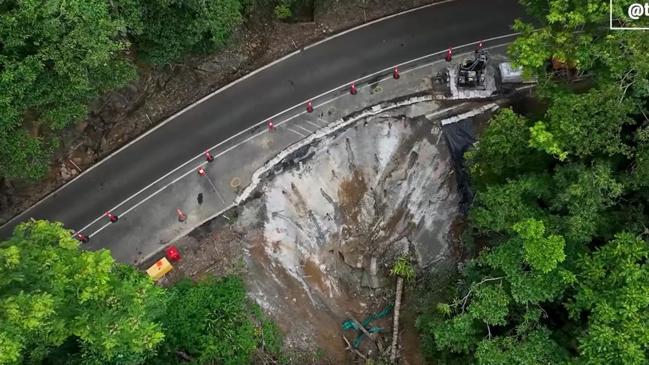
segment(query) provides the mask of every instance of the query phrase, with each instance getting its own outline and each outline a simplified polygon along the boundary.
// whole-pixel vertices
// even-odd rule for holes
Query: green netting
[[[369,327],[370,323],[374,321],[385,317],[389,315],[393,308],[393,304],[389,304],[391,305],[386,306],[382,311],[374,313],[370,315],[361,322],[361,325],[370,333],[378,333],[383,332],[383,328],[379,327]],[[353,348],[358,349],[365,335],[358,326],[354,320],[349,319],[342,322],[342,330],[356,330],[358,333],[352,344]]]

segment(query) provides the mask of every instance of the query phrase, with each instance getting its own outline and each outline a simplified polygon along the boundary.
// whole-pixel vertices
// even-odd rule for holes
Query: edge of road
[[[281,115],[304,105],[307,101],[318,99],[331,93],[341,89],[353,83],[357,83],[363,80],[391,71],[393,67],[389,67],[376,71],[321,93],[285,109],[280,111],[273,115],[261,120],[253,125],[238,132],[210,147],[208,150],[213,150],[229,142],[233,139],[256,128],[270,120],[274,120]],[[202,158],[203,154],[202,152],[174,168],[151,183],[120,202],[108,210],[114,212],[125,203],[130,201],[159,182],[168,177],[197,159]],[[456,50],[476,45],[480,43],[514,37],[521,33],[511,33],[456,46]],[[125,212],[119,213],[120,216],[125,214],[160,191],[166,188],[195,170],[199,166],[196,166],[164,186],[157,191],[136,204]],[[442,50],[399,63],[398,67],[405,65],[431,57],[443,55],[446,51]],[[100,215],[82,228],[75,230],[75,233],[84,232],[104,217]],[[429,65],[440,60],[435,60],[409,69],[405,69],[400,73],[405,74]],[[274,123],[279,126],[307,112],[302,111],[285,119]],[[315,108],[325,105],[343,96],[340,95],[314,105]],[[507,42],[502,44],[486,47],[486,49],[501,47],[511,42]],[[98,230],[88,236],[92,236],[111,224],[107,223]],[[232,147],[214,156],[216,158],[229,151]],[[359,90],[368,87],[368,85],[359,86]],[[382,81],[393,76],[387,76],[379,80]],[[266,131],[263,131],[257,134],[262,134]]]
[[[278,155],[268,160],[265,164],[254,171],[252,180],[250,185],[245,188],[235,199],[233,202],[206,218],[199,221],[190,228],[186,228],[178,232],[174,238],[169,240],[165,245],[171,245],[189,234],[194,230],[208,222],[221,216],[245,202],[248,198],[251,192],[258,187],[259,181],[255,186],[254,175],[266,168],[270,165],[274,166],[273,161],[276,163],[285,156],[278,157],[283,154],[288,150],[295,150],[295,145],[291,145],[284,150]],[[148,262],[153,257],[163,251],[165,246],[161,246],[160,248],[145,255],[136,261],[134,266],[138,267],[144,263]],[[351,123],[374,114],[370,111],[372,107],[367,107],[364,114],[354,117]],[[402,74],[408,73],[420,68],[429,66],[434,63],[441,60],[437,60],[418,66],[412,69],[404,70]],[[440,116],[446,114],[464,105],[460,104],[442,110]],[[507,42],[484,48],[487,49],[492,49],[505,47],[512,42]],[[320,138],[317,136],[309,136],[295,143],[301,147],[305,140],[309,138],[315,139]],[[296,115],[289,118],[278,123],[280,125],[306,112],[302,111]],[[514,33],[496,37],[496,39],[500,39],[517,35],[521,33]],[[97,233],[110,225],[110,223],[106,223],[98,230],[92,233],[91,236]],[[488,108],[498,108],[498,102],[487,104]],[[527,85],[519,88],[517,90],[524,90],[534,87]],[[444,50],[424,56],[429,56],[443,54]],[[479,44],[481,42],[478,41],[466,44],[462,46],[467,46]],[[338,98],[339,97],[335,97],[320,104],[321,105],[326,104]],[[399,106],[391,106],[380,111],[380,113],[391,109]],[[420,57],[403,63],[407,63],[424,57]],[[379,81],[391,78],[391,76],[387,76]],[[401,106],[410,104],[410,100]],[[459,115],[471,114],[469,112]],[[341,123],[337,128],[346,123]],[[368,85],[364,85],[362,88],[368,87]],[[225,217],[228,221],[231,218]],[[443,118],[439,120],[443,123]],[[248,196],[245,196],[247,190]],[[298,103],[298,106],[303,105]],[[193,172],[194,170],[189,171]]]
[[[241,82],[277,64],[306,50],[349,33],[372,25],[387,20],[423,9],[456,1],[458,0],[442,0],[423,5],[372,20],[347,29],[331,35],[323,39],[296,50],[250,72],[235,80],[210,93],[196,101],[184,107],[135,138],[92,165],[73,178],[49,193],[27,208],[9,219],[0,226],[2,228],[16,220],[26,213],[68,186],[85,174],[156,130],[162,127],[183,113],[202,103],[216,95]],[[285,110],[275,115],[279,115],[287,110]]]

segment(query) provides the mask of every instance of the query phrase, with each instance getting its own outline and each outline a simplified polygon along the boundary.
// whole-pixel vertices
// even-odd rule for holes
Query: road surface
[[[63,222],[67,227],[77,230],[89,224],[104,212],[211,146],[283,110],[314,96],[380,69],[450,47],[510,33],[513,20],[524,15],[516,0],[454,0],[387,19],[347,33],[306,49],[251,76],[214,95],[182,113],[137,141],[106,159],[35,206],[19,215],[0,228],[0,237],[7,238],[17,223],[32,218]]]

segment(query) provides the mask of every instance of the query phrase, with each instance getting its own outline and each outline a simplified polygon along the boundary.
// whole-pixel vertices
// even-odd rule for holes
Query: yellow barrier
[[[156,262],[156,263],[146,270],[147,274],[155,281],[156,281],[163,277],[167,273],[172,270],[173,267],[167,259],[168,258],[164,257]]]

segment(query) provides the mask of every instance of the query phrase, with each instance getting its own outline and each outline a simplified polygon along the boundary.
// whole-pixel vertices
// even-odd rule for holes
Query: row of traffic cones
[[[72,234],[74,238],[83,243],[88,243],[91,237],[80,232],[76,232]],[[114,214],[109,211],[105,212],[104,216],[107,217],[110,223],[116,223],[119,219],[118,215]]]
[[[352,95],[356,95],[359,92],[355,82],[351,82],[349,89],[349,93]],[[207,162],[214,162],[214,157],[209,150],[204,152],[204,155]],[[392,74],[394,79],[400,79],[400,72],[397,66],[394,66]],[[312,101],[308,101],[306,105],[306,111],[311,114],[314,110],[314,107]],[[445,59],[449,63],[452,59],[452,48],[448,48]],[[270,132],[271,131],[275,130],[275,126],[272,120],[267,120],[267,126]],[[476,52],[480,50],[483,46],[483,42],[480,42],[476,51]],[[204,174],[200,175],[203,176]]]
[[[73,233],[74,238],[83,243],[88,243],[91,237],[80,232]],[[114,214],[110,212],[105,212],[105,216],[109,219],[110,223],[116,223],[119,219],[118,215]],[[179,208],[176,211],[179,222],[184,222],[187,218],[186,214]]]
[[[77,231],[73,236],[80,241],[84,243],[89,242],[89,237]],[[115,223],[120,219],[117,215],[110,212],[106,212],[105,215],[111,223]],[[445,59],[446,62],[452,62],[453,50],[450,46],[446,52]],[[209,163],[214,162],[214,157],[209,150],[204,152],[205,160]],[[352,95],[356,95],[358,91],[356,84],[352,82],[349,88],[349,93]],[[180,209],[177,209],[178,220],[181,222],[185,221],[187,217]],[[400,70],[395,66],[392,72],[393,79],[400,79]],[[312,101],[307,101],[306,110],[308,113],[312,113],[314,109]],[[267,120],[267,124],[268,130],[272,132],[275,130],[275,126],[271,120]],[[204,167],[200,166],[197,171],[200,176],[205,176],[206,172]],[[475,52],[479,52],[483,47],[483,42],[479,42],[478,46]]]
[[[453,51],[451,47],[449,47],[446,53],[445,58],[445,62],[452,62]],[[350,85],[349,91],[351,95],[356,95],[358,92],[356,85],[353,81]],[[400,72],[397,66],[394,66],[392,74],[394,79],[400,79]],[[306,111],[311,114],[314,110],[312,101],[308,101],[306,105]],[[480,42],[476,51],[477,52],[483,48],[483,42]],[[269,130],[273,130],[273,125],[271,121],[268,121]]]
[[[80,232],[73,233],[73,237],[83,243],[89,243],[90,237]],[[109,211],[104,213],[105,218],[106,216],[110,223],[115,223],[119,221],[119,216]],[[176,212],[178,217],[178,221],[183,222],[187,219],[186,215],[181,209],[177,209]],[[204,152],[205,161],[212,162],[214,161],[214,157],[211,152],[208,150]],[[206,171],[202,165],[198,170],[199,175],[204,176],[206,175]]]

